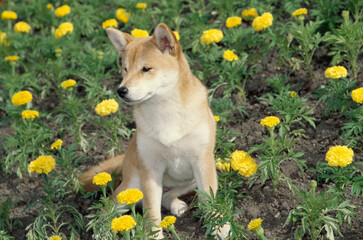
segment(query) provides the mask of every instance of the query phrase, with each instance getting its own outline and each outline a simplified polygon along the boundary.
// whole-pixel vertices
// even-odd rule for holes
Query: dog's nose
[[[117,89],[117,91],[118,95],[122,98],[126,97],[125,96],[128,92],[128,88],[124,87],[121,87]]]

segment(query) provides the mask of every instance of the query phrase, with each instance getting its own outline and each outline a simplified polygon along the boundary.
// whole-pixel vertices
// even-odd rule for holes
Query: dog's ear
[[[153,37],[159,50],[163,53],[167,53],[171,55],[175,56],[179,53],[180,49],[180,46],[175,36],[175,35],[169,28],[166,24],[162,23],[159,23],[155,29]]]
[[[107,27],[106,32],[111,42],[121,56],[124,55],[126,48],[127,44],[134,40],[134,37],[126,33],[124,33],[116,29],[112,28],[108,28]]]

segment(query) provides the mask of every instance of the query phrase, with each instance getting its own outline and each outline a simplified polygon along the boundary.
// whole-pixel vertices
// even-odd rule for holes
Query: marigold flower
[[[55,36],[57,39],[63,37],[68,34],[73,32],[73,30],[74,28],[72,23],[68,22],[65,22],[63,23],[57,28],[55,32]]]
[[[29,91],[25,90],[26,91],[20,91],[16,93],[13,95],[11,100],[14,106],[24,105],[31,101],[32,101],[33,98],[31,93]]]
[[[348,146],[343,146],[337,145],[339,146],[330,147],[330,148],[326,154],[326,158],[325,156],[326,161],[328,161],[328,165],[333,166],[345,167],[348,165],[353,161],[354,153],[352,149],[347,147]]]
[[[174,31],[173,32],[175,36],[178,41],[180,40],[180,36],[178,32]]]
[[[118,218],[114,218],[111,223],[111,228],[116,232],[128,231],[129,230],[133,228],[136,224],[136,223],[132,216],[128,215],[124,215]]]
[[[235,60],[238,60],[238,56],[237,55],[233,53],[234,52],[230,50],[226,50],[223,55],[223,58],[226,60],[231,62]]]
[[[102,172],[100,173],[95,176],[94,176],[93,180],[93,184],[95,184],[101,186],[102,186],[106,184],[112,180],[111,175],[105,172]]]
[[[96,106],[95,110],[98,115],[103,116],[110,115],[111,113],[115,113],[118,109],[119,105],[118,104],[115,100],[116,99],[107,99],[109,100],[104,100]]]
[[[248,226],[248,230],[249,228],[252,232],[253,231],[260,227],[263,220],[260,218],[256,219],[255,219],[249,222]]]
[[[241,24],[242,20],[240,17],[233,16],[235,17],[231,17],[227,18],[226,23],[225,23],[227,27],[228,28],[232,28],[237,26]]]
[[[260,31],[267,28],[268,27],[272,25],[273,19],[273,15],[270,13],[268,12],[261,15],[262,16],[257,16],[252,23],[252,27],[253,27],[255,31]]]
[[[1,19],[4,20],[16,20],[17,18],[17,14],[13,11],[3,11],[1,14]]]
[[[201,39],[201,42],[207,44],[216,43],[220,42],[223,38],[224,37],[223,32],[217,29],[212,29],[204,31],[200,39]]]
[[[176,217],[174,216],[167,216],[159,223],[159,227],[161,227],[165,229],[166,229],[171,225],[175,223],[176,219]]]
[[[71,12],[71,9],[69,5],[65,4],[65,5],[59,7],[54,11],[56,12],[54,12],[57,17],[63,17],[67,15]]]
[[[226,162],[223,162],[219,157],[216,161],[216,168],[220,170],[226,171],[230,171],[231,164]]]
[[[48,3],[46,6],[46,8],[51,10],[55,8],[54,7],[52,4]]]
[[[56,235],[53,236],[48,239],[51,240],[62,240],[62,238],[60,236]]]
[[[5,56],[5,61],[10,61],[11,62],[19,60],[19,57],[17,56],[7,56],[6,58]]]
[[[258,15],[258,13],[257,13],[255,8],[253,8],[245,10],[241,13],[243,20],[248,21],[250,17],[253,18],[257,17]]]
[[[363,87],[353,90],[351,94],[353,101],[358,102],[356,103],[362,104],[363,102]]]
[[[261,120],[260,124],[263,126],[266,126],[271,128],[275,126],[279,123],[280,123],[280,122],[279,118],[278,118],[274,116],[268,116]]]
[[[58,53],[62,53],[62,49],[59,48],[54,50],[56,51],[54,52]]]
[[[292,16],[296,16],[305,15],[307,14],[307,9],[305,8],[301,8],[296,10],[292,13]]]
[[[136,8],[141,9],[143,9],[147,7],[147,4],[145,3],[137,3],[136,6]]]
[[[131,33],[132,36],[135,37],[139,38],[144,37],[148,37],[149,35],[149,34],[146,30],[136,29],[136,28],[132,30]]]
[[[291,98],[295,98],[297,94],[295,91],[291,91],[290,96]]]
[[[17,23],[14,26],[14,31],[18,33],[29,33],[29,32],[31,29],[30,25],[27,23],[23,21],[21,21]]]
[[[248,177],[256,173],[257,171],[257,167],[258,167],[253,158],[245,152],[243,151],[236,150],[231,154],[231,158],[230,162],[232,169],[236,171],[243,176]]]
[[[22,112],[22,118],[25,119],[32,119],[36,117],[39,117],[39,112],[34,110],[25,110],[23,111]]]
[[[131,15],[130,13],[126,12],[126,10],[122,8],[120,8],[116,10],[116,18],[120,21],[124,23],[127,23],[128,22]]]
[[[215,114],[214,118],[216,122],[219,122],[220,120],[219,116],[216,116]]]
[[[10,44],[10,42],[9,42],[5,39],[7,35],[5,32],[0,31],[0,43],[4,45],[5,46],[9,46]]]
[[[54,169],[55,169],[55,164],[56,164],[55,160],[52,156],[48,155],[49,156],[41,156],[36,159],[29,164],[29,169],[31,172],[35,172],[48,174],[50,172]]]
[[[348,76],[347,75],[347,69],[345,67],[341,66],[334,66],[326,69],[325,73],[325,77],[328,78],[337,79]]]
[[[118,21],[117,23],[116,19],[110,19],[105,21],[102,23],[103,30],[104,29],[106,29],[108,27],[117,27],[118,25]]]
[[[75,85],[76,85],[77,82],[76,81],[72,79],[67,79],[69,80],[64,81],[61,83],[61,87],[63,87],[65,89],[72,87]]]
[[[61,139],[57,139],[52,145],[51,143],[51,150],[56,149],[58,149],[62,146],[63,142]]]
[[[129,205],[137,203],[137,202],[143,198],[143,194],[140,190],[136,189],[128,189],[122,192],[117,195],[117,199],[120,204],[124,204]]]

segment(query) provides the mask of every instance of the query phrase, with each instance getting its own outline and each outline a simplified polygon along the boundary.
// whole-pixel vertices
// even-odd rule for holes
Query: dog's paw
[[[229,234],[230,230],[230,223],[226,223],[224,226],[218,229],[215,229],[212,234],[215,236],[219,236],[220,237],[215,239],[219,239],[219,238],[223,240],[227,238]]]
[[[175,199],[171,202],[170,207],[170,212],[174,215],[178,217],[182,216],[188,209],[188,205],[183,201],[182,201],[179,199]]]

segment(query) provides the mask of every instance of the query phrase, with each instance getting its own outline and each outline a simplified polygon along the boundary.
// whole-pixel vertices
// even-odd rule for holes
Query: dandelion
[[[140,38],[143,37],[148,37],[149,35],[149,33],[145,30],[143,30],[135,28],[135,30],[134,28],[131,32],[131,35],[134,37]]]
[[[94,176],[93,180],[93,184],[95,184],[101,186],[102,186],[106,184],[112,180],[111,175],[105,172],[102,172],[100,173],[95,176]]]
[[[57,139],[52,145],[51,143],[51,150],[56,149],[58,149],[62,146],[63,142],[61,139]]]
[[[255,8],[253,8],[245,10],[241,13],[243,20],[247,21],[251,18],[256,18],[258,15],[258,13],[257,13]]]
[[[126,11],[125,9],[121,8],[120,8],[116,10],[116,18],[120,21],[124,23],[127,23],[129,20],[131,14],[127,12]]]
[[[238,60],[238,56],[237,55],[233,53],[234,52],[230,50],[226,50],[223,55],[223,58],[226,60],[231,62],[235,60]]]
[[[296,10],[292,13],[292,16],[296,16],[305,15],[307,14],[307,9],[305,8],[301,8]]]
[[[263,126],[266,126],[271,128],[275,126],[279,123],[280,123],[280,122],[279,118],[278,118],[274,116],[268,116],[261,120],[260,124]]]
[[[144,9],[148,6],[147,5],[146,3],[137,3],[136,6],[136,8],[140,9]]]
[[[268,12],[261,15],[262,16],[257,16],[252,23],[252,27],[253,27],[255,31],[260,31],[267,28],[268,27],[272,25],[273,19],[273,15],[270,13]]]
[[[7,61],[11,62],[19,60],[19,57],[17,56],[7,56],[6,58],[5,56],[5,61]]]
[[[76,81],[72,79],[67,79],[69,80],[64,81],[61,83],[61,87],[63,87],[65,89],[72,87],[75,85],[76,85],[77,82]]]
[[[14,31],[18,33],[29,33],[29,32],[31,29],[30,25],[27,23],[23,21],[21,21],[17,23],[14,26]]]
[[[118,109],[119,105],[118,104],[115,100],[116,99],[107,99],[109,100],[104,100],[96,106],[95,110],[98,115],[103,116],[110,115],[111,113],[115,113]]]
[[[226,162],[224,162],[220,159],[222,158],[218,158],[216,161],[216,168],[220,170],[226,171],[230,171],[231,164]]]
[[[48,239],[51,240],[62,240],[62,238],[60,236],[56,235],[53,236]]]
[[[117,195],[117,199],[120,204],[124,204],[128,205],[135,204],[140,200],[143,198],[143,194],[140,190],[136,189],[128,189],[122,192]]]
[[[216,122],[219,122],[220,120],[219,116],[216,116],[215,114],[214,118]]]
[[[180,40],[180,36],[178,32],[174,31],[173,32],[175,36],[178,41]]]
[[[55,169],[55,160],[52,156],[48,155],[49,156],[41,156],[36,159],[29,164],[29,169],[31,172],[35,172],[48,174],[50,172],[54,169]]]
[[[237,26],[241,24],[242,20],[240,17],[233,16],[235,17],[231,17],[227,18],[226,23],[225,23],[227,27],[228,28],[232,28]]]
[[[248,177],[256,173],[257,171],[257,167],[258,167],[253,158],[244,151],[235,150],[231,155],[230,157],[231,157],[230,163],[233,170],[238,171],[239,174],[243,176]]]
[[[70,33],[72,33],[74,28],[72,23],[68,22],[65,22],[63,23],[57,28],[55,32],[55,36],[57,39],[65,36]]]
[[[200,39],[201,39],[201,42],[207,44],[216,43],[220,42],[223,38],[224,37],[223,32],[217,29],[212,29],[204,31]]]
[[[363,102],[363,87],[356,89],[352,91],[351,96],[353,100],[354,101],[360,104],[362,104]]]
[[[26,91],[20,91],[16,93],[13,95],[11,100],[14,106],[24,105],[31,101],[32,101],[33,98],[31,93],[29,91],[25,90]]]
[[[71,12],[71,9],[69,5],[66,4],[62,6],[57,8],[54,13],[55,13],[56,16],[60,18],[61,17],[63,17],[67,15]]]
[[[260,218],[256,219],[255,219],[249,222],[248,227],[249,230],[253,231],[260,227],[263,220]]]
[[[328,78],[337,79],[348,76],[347,75],[347,69],[345,67],[341,66],[334,66],[326,69],[325,73],[325,77]]]
[[[52,4],[48,3],[46,6],[47,9],[52,10],[54,9],[54,6]]]
[[[161,227],[165,229],[168,229],[169,226],[175,223],[176,219],[176,217],[174,216],[167,216],[159,223],[159,227]]]
[[[109,27],[117,27],[118,25],[117,21],[115,20],[117,19],[110,19],[105,21],[102,23],[103,30],[104,29],[105,29]]]
[[[290,97],[293,98],[295,98],[297,94],[295,91],[291,91],[290,93]]]
[[[3,11],[1,14],[1,19],[4,20],[16,20],[17,18],[17,14],[13,11]]]
[[[34,119],[35,117],[39,117],[39,112],[34,110],[25,110],[23,111],[22,112],[22,118],[25,119]]]
[[[330,148],[326,154],[326,156],[325,158],[328,163],[328,165],[333,166],[345,167],[348,165],[353,161],[354,153],[352,149],[347,147],[348,146],[343,146],[337,145],[339,146],[330,147]]]
[[[111,229],[112,229],[116,232],[128,231],[129,230],[133,228],[136,224],[136,223],[132,216],[128,215],[124,215],[118,218],[114,218],[111,223]]]

